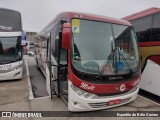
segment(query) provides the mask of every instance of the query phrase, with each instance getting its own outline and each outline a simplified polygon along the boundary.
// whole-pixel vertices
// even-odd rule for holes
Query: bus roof
[[[13,10],[4,8],[0,8],[0,32],[17,32],[22,31],[22,27],[21,16],[20,12]]]
[[[99,21],[113,23],[125,25],[129,25],[130,27],[131,24],[129,22],[119,19],[105,16],[99,15],[88,13],[74,12],[64,12],[62,13],[57,16],[58,18],[66,16],[69,20],[72,18],[79,18],[91,20]]]
[[[159,13],[160,12],[160,8],[157,8],[153,7],[148,9],[135,13],[130,15],[122,18],[124,20],[130,21],[133,20],[147,16],[152,14]]]
[[[110,17],[99,15],[92,14],[88,13],[74,12],[63,12],[59,14],[58,14],[54,20],[52,20],[42,31],[37,34],[40,34],[46,30],[48,28],[54,23],[61,18],[67,18],[68,21],[66,22],[71,22],[69,21],[73,18],[80,18],[85,19],[98,21],[105,22],[113,23],[118,24],[130,26],[132,25],[127,21],[120,19]]]
[[[14,12],[18,12],[18,11],[10,9],[4,8],[0,8],[1,11],[5,11]]]

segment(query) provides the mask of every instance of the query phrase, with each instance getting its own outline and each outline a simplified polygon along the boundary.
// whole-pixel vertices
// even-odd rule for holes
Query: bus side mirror
[[[62,48],[66,49],[70,49],[71,45],[71,24],[69,23],[65,23],[63,24],[62,37]]]

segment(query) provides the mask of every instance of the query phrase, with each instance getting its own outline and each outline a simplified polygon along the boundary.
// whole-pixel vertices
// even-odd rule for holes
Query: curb
[[[29,72],[28,65],[27,61],[25,59],[26,67],[26,71],[28,84],[29,97],[29,101],[30,100],[34,99],[33,92],[32,93],[32,88],[30,78]]]

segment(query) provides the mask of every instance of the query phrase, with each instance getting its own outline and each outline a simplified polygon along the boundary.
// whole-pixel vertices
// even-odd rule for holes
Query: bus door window
[[[62,28],[64,21],[60,21],[58,24],[56,34],[56,39],[58,43],[57,42],[58,46],[58,62],[59,66],[58,71],[59,81],[60,79],[59,83],[59,87],[60,95],[62,97],[67,101],[68,97],[68,83],[67,79],[68,81],[67,76],[67,50],[62,48]]]
[[[50,38],[49,36],[48,43],[48,61],[49,61],[48,64],[48,68],[50,68],[50,63],[51,62],[51,69],[52,71],[51,78],[53,85],[52,83],[53,87],[52,85],[53,88],[52,88],[55,92],[55,93],[59,95],[59,89],[58,91],[59,87],[59,83],[58,82],[60,81],[57,81],[59,77],[58,74],[58,65],[59,67],[58,62],[58,52],[59,46],[58,48],[59,43],[58,45],[58,40],[56,36],[57,24],[56,22],[53,28],[52,28],[50,33],[49,34]]]
[[[52,55],[58,64],[58,47],[56,46],[58,46],[56,37],[55,33],[56,31],[56,27],[54,27],[51,31],[50,35],[51,33],[51,42],[50,40],[51,44],[51,51]],[[50,44],[50,43],[49,42],[49,44]],[[50,48],[50,45],[49,46]]]
[[[59,63],[62,65],[67,65],[67,50],[62,48],[62,43],[61,38],[62,40],[61,35],[62,37],[62,32],[59,33],[60,39],[59,43],[60,41],[60,52]]]

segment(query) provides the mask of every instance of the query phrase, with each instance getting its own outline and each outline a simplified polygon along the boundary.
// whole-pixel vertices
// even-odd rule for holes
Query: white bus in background
[[[147,64],[144,70],[142,75],[142,79],[140,83],[140,88],[144,88],[142,89],[158,96],[160,96],[160,76],[159,78],[160,70],[160,66],[154,62],[150,60],[149,61],[148,59]]]
[[[22,46],[21,43],[22,29],[21,16],[20,12],[8,9],[0,8],[0,80],[7,80],[20,79],[22,78],[23,64]]]

